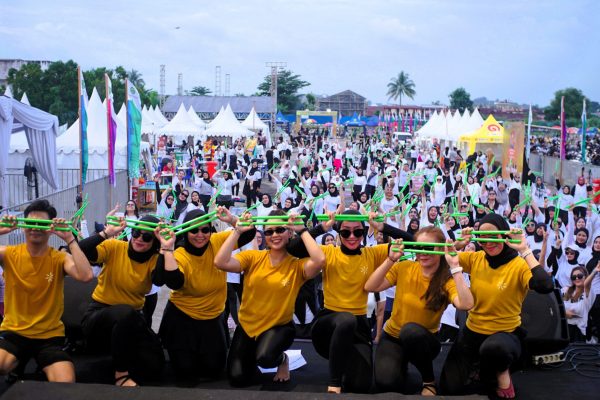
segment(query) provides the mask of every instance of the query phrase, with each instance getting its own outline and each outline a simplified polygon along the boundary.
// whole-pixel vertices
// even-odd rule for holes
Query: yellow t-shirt
[[[499,332],[511,332],[521,325],[520,315],[523,301],[529,289],[529,282],[532,276],[531,270],[523,258],[517,257],[496,269],[492,269],[485,258],[485,251],[459,253],[459,262],[465,272],[470,274],[471,289],[474,299],[474,307],[470,310],[466,325],[469,329],[475,332],[488,335]]]
[[[392,313],[384,328],[385,332],[394,337],[398,338],[401,328],[407,323],[411,322],[416,323],[424,327],[433,333],[437,332],[439,329],[441,317],[445,307],[436,312],[426,308],[426,300],[424,296],[430,284],[430,278],[424,276],[419,263],[414,261],[402,261],[393,265],[386,275],[386,279],[392,286],[396,286],[395,296]],[[458,295],[454,280],[451,278],[444,284],[444,289],[448,295],[449,303]]]
[[[3,263],[5,286],[4,300],[5,304],[5,314],[0,330],[7,330],[32,339],[43,339],[64,336],[64,326],[61,320],[64,308],[64,298],[63,291],[65,254],[49,247],[45,255],[38,257],[32,257],[29,253],[25,243],[14,246],[7,246]]]
[[[240,262],[244,275],[242,300],[239,312],[239,320],[244,330],[253,339],[272,327],[286,324],[292,321],[295,303],[299,290],[306,280],[303,267],[307,259],[299,259],[289,255],[278,265],[272,266],[270,258],[270,251],[246,250],[233,256]]]
[[[388,244],[362,248],[360,255],[345,255],[339,247],[327,246],[321,246],[326,258],[326,263],[322,271],[325,308],[333,311],[344,312],[349,312],[355,315],[366,315],[367,309],[368,292],[364,291],[364,285],[373,271],[386,259],[388,252]]]
[[[145,300],[145,295],[151,290],[151,274],[156,265],[158,254],[153,255],[149,260],[143,263],[136,262],[128,257],[128,242],[114,239],[104,241],[97,246],[98,258],[95,262],[104,264],[98,278],[98,283],[92,295],[93,300],[108,305],[124,304],[131,305],[136,311],[143,307]]]
[[[192,318],[199,320],[204,320],[216,318],[224,311],[227,295],[227,273],[218,269],[214,265],[215,255],[232,231],[227,231],[211,234],[209,245],[202,256],[195,256],[189,253],[182,247],[178,248],[174,253],[179,269],[184,275],[184,285],[179,289],[171,292],[170,301],[174,303],[177,308]]]

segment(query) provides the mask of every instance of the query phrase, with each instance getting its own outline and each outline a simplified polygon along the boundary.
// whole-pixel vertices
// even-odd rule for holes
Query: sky
[[[548,105],[555,91],[568,87],[576,87],[592,100],[600,101],[600,30],[597,26],[600,4],[597,0],[506,0],[500,1],[442,0],[199,0],[139,1],[0,0],[0,59],[75,60],[84,70],[105,66],[113,69],[118,65],[141,72],[148,88],[160,89],[160,64],[166,64],[166,94],[176,94],[178,73],[183,73],[183,90],[202,85],[215,91],[215,66],[222,66],[222,91],[226,74],[230,74],[230,94],[253,94],[269,71],[265,62],[286,62],[289,69],[312,84],[301,92],[330,95],[349,89],[366,97],[372,103],[392,104],[387,95],[387,84],[403,70],[415,83],[416,97],[403,100],[403,104],[429,104],[436,100],[448,104],[448,93],[463,86],[473,98],[507,99],[521,103]]]

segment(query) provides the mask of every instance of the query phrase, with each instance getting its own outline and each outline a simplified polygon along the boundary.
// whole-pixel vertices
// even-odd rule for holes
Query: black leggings
[[[518,328],[513,333],[501,332],[490,335],[479,334],[464,327],[460,332],[457,341],[452,345],[442,370],[440,381],[441,392],[446,395],[455,395],[464,393],[466,388],[472,381],[478,371],[481,382],[488,385],[490,389],[497,386],[497,373],[505,371],[516,361],[521,357],[521,344],[520,339],[522,331]]]
[[[216,379],[220,377],[225,367],[227,347],[223,319],[223,315],[207,320],[199,320],[192,318],[176,307],[170,300],[166,306],[160,330],[160,334],[164,346],[168,351],[170,360],[179,378],[187,380],[201,377]]]
[[[323,357],[329,360],[329,370],[330,374],[329,386],[343,387],[345,392],[353,392],[364,393],[369,392],[372,384],[372,373],[373,369],[372,356],[372,349],[369,324],[366,316],[356,316],[347,312],[335,312],[324,308],[317,316],[313,323],[312,334],[313,345],[318,353]]]
[[[384,332],[375,353],[375,379],[378,390],[383,392],[394,391],[402,391],[406,376],[408,362],[412,363],[421,374],[423,382],[431,382],[435,380],[433,369],[433,361],[440,352],[441,346],[436,336],[419,324],[409,323],[402,327],[398,338],[393,337]]]
[[[160,372],[164,364],[164,354],[156,334],[149,329],[141,312],[128,305],[114,305],[110,306],[93,301],[89,306],[82,320],[82,328],[90,349],[101,352],[110,351],[116,372],[123,372],[127,371],[137,379],[155,379]]]
[[[153,294],[145,296],[145,300],[144,305],[142,311],[148,327],[152,330],[153,314],[157,305],[158,296],[158,292]]]
[[[284,351],[290,348],[293,342],[295,335],[295,329],[293,321],[285,325],[275,326],[262,333],[256,338],[250,338],[239,324],[236,328],[227,359],[227,373],[231,386],[239,387],[251,385],[254,378],[257,372],[257,366],[265,368],[271,368],[278,367],[284,360]]]

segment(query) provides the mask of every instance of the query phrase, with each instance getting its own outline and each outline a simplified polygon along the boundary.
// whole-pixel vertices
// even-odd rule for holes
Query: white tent
[[[19,102],[8,96],[0,96],[0,199],[3,205],[8,205],[8,189],[5,185],[5,176],[8,165],[11,138],[13,131],[23,128],[32,152],[32,157],[36,168],[44,180],[55,189],[58,185],[56,150],[56,139],[59,127],[57,117],[38,109]]]
[[[225,112],[225,109],[222,105],[219,112],[217,115],[211,122],[207,123],[207,128],[208,128],[219,122],[223,117]]]
[[[227,136],[235,139],[244,136],[249,136],[253,134],[250,130],[241,125],[235,116],[229,104],[228,104],[226,109],[217,116],[210,125],[210,127],[204,132],[208,136]]]
[[[433,114],[432,114],[427,122],[416,132],[419,137],[422,138],[428,138],[432,131],[432,127],[437,124],[437,121],[439,117],[437,110],[435,110]]]
[[[154,117],[155,122],[158,123],[158,126],[162,127],[169,123],[169,122],[164,116],[160,110],[156,105],[153,109],[149,110],[153,115]]]
[[[460,135],[472,131],[469,127],[469,123],[471,118],[469,110],[466,108],[463,114],[454,131],[450,133],[450,138],[453,142],[457,142]]]
[[[263,122],[258,116],[256,112],[254,106],[251,111],[245,120],[241,124],[245,127],[251,130],[256,132],[258,131],[262,131],[267,140],[267,148],[270,148],[271,144],[271,137],[270,132],[269,125]]]
[[[178,139],[182,140],[183,139],[187,140],[188,136],[201,137],[203,133],[201,128],[193,121],[182,103],[179,108],[177,113],[168,124],[158,130],[161,135],[174,136]]]
[[[188,111],[189,116],[190,114],[190,119],[200,127],[203,131],[206,127],[206,123],[199,117],[194,108],[192,104]]]

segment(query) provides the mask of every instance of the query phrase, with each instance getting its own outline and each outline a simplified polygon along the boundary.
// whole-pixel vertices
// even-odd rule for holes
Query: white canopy
[[[182,103],[179,108],[177,113],[169,123],[163,127],[159,129],[159,133],[169,136],[174,136],[179,139],[187,139],[188,136],[201,136],[203,132],[201,128],[193,121]]]
[[[192,121],[197,124],[200,128],[204,130],[206,127],[206,123],[199,117],[194,108],[192,104],[188,110],[188,114],[189,114]]]
[[[235,116],[229,104],[228,104],[225,110],[219,113],[209,126],[211,126],[204,132],[208,136],[212,135],[215,136],[227,136],[233,138],[238,138],[242,136],[252,135],[252,132],[240,124],[240,123]]]
[[[270,132],[269,125],[263,122],[258,116],[256,112],[254,106],[251,111],[245,120],[241,124],[245,127],[251,130],[256,131],[262,131],[267,140],[267,148],[270,148],[271,144],[271,137]]]
[[[151,110],[148,110],[154,115],[154,119],[158,124],[161,127],[165,126],[169,121],[165,118],[160,109],[156,106]]]
[[[29,146],[32,150],[32,157],[36,168],[43,178],[55,189],[58,185],[56,151],[56,139],[59,127],[57,117],[38,109],[19,102],[7,96],[0,96],[0,199],[4,207],[8,205],[8,188],[4,185],[12,132],[22,128],[17,124],[22,124]]]

